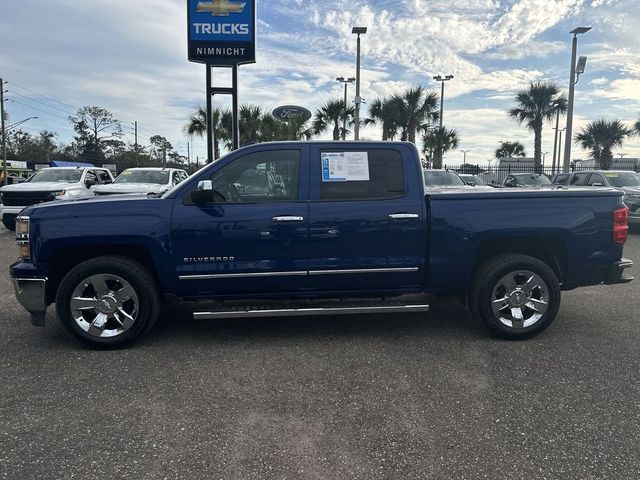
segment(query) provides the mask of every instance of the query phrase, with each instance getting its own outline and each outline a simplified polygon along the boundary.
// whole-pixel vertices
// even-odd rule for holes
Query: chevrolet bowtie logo
[[[199,2],[195,12],[202,13],[210,12],[214,16],[229,16],[230,13],[243,13],[246,3],[247,2],[232,2],[228,0],[214,0],[206,2]]]

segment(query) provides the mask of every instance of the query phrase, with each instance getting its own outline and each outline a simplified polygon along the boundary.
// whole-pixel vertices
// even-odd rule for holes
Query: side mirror
[[[211,180],[205,180],[203,181],[199,181],[198,184],[197,189],[191,192],[191,197],[192,201],[196,204],[205,204],[214,202],[215,198],[212,182]]]

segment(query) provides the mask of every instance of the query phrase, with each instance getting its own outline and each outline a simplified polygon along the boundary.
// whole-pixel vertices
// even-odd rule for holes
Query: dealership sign
[[[307,109],[303,107],[292,105],[286,105],[284,106],[280,106],[273,110],[272,115],[276,118],[284,121],[288,121],[295,117],[298,117],[306,121],[312,118],[312,113]]]
[[[190,61],[209,64],[215,66],[230,66],[251,63],[255,63],[256,9],[256,0],[246,0],[242,1],[232,0],[188,0],[188,57]]]

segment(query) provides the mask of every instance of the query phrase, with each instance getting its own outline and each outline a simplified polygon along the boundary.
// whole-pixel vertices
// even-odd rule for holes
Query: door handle
[[[394,213],[396,214],[391,214],[390,213],[389,218],[394,219],[418,219],[419,215],[418,214],[408,213]]]
[[[304,217],[298,216],[274,216],[272,219],[273,222],[300,222],[304,221]]]

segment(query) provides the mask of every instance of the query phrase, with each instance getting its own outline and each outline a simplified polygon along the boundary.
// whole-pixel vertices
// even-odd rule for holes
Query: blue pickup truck
[[[16,232],[21,259],[10,267],[18,299],[36,325],[44,325],[47,307],[55,302],[58,317],[69,333],[93,347],[117,347],[130,343],[152,328],[164,302],[190,302],[197,318],[223,318],[364,313],[423,312],[429,308],[422,294],[457,294],[492,334],[511,339],[524,339],[542,332],[554,319],[560,306],[561,291],[589,285],[624,283],[633,280],[623,272],[633,264],[622,256],[628,229],[628,212],[620,192],[612,189],[448,191],[425,194],[422,169],[415,145],[402,142],[292,142],[254,145],[236,151],[206,167],[159,198],[121,197],[52,202],[27,208],[18,216]]]

